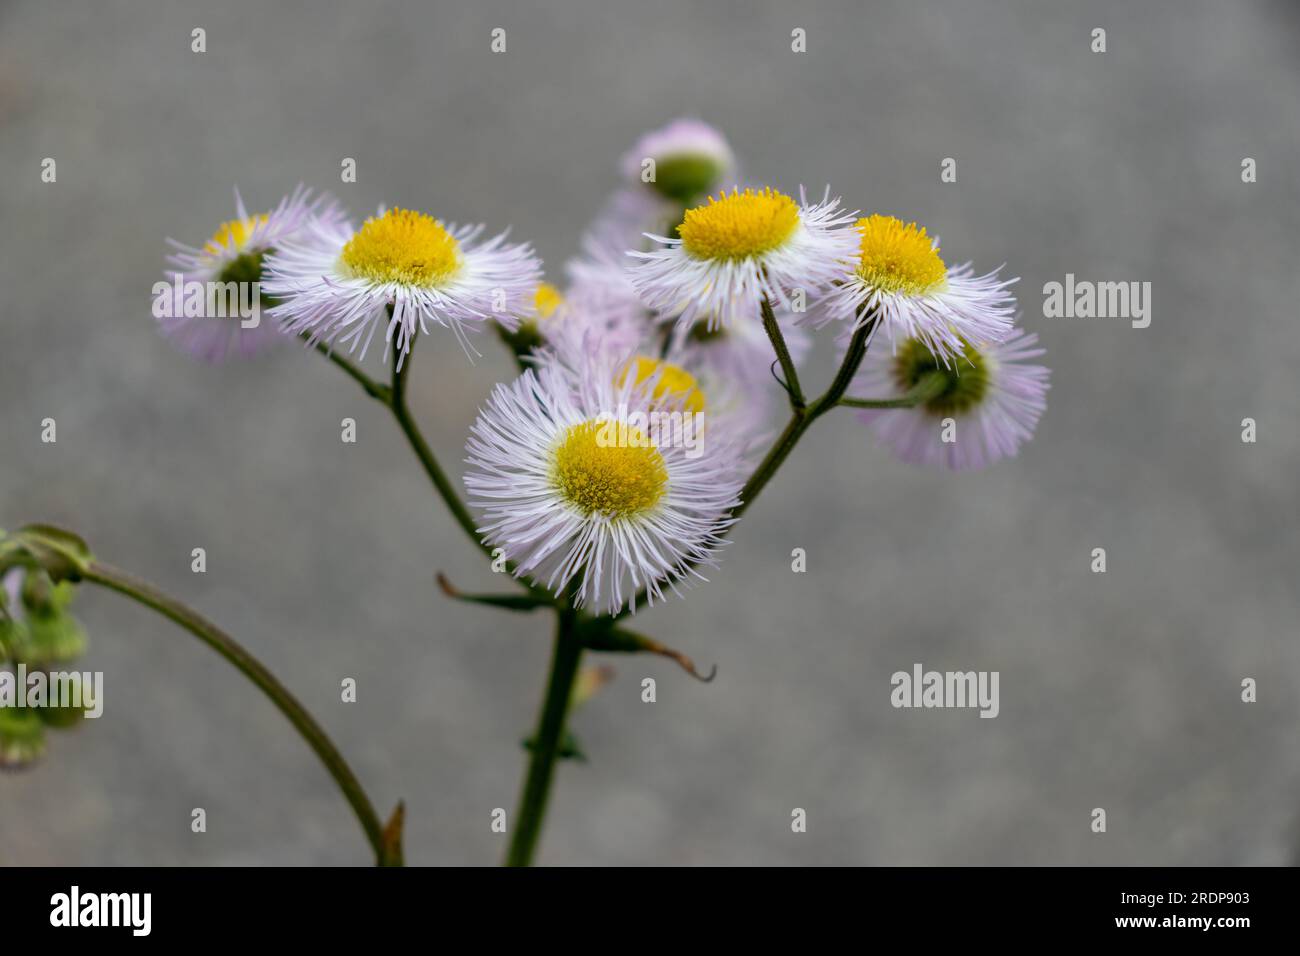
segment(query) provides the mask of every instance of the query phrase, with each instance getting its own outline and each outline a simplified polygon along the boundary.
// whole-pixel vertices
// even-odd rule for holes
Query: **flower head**
[[[649,252],[629,251],[629,255],[641,260],[631,271],[631,281],[646,305],[687,325],[704,316],[710,329],[739,322],[757,322],[761,300],[765,297],[776,307],[792,309],[791,296],[797,288],[810,296],[843,272],[852,256],[856,235],[845,227],[854,217],[839,210],[839,200],[826,198],[811,206],[770,188],[723,193],[688,211],[677,231],[680,238],[652,237],[661,247]]]
[[[540,264],[527,244],[507,244],[505,234],[479,242],[483,226],[457,227],[412,210],[393,208],[371,217],[358,230],[341,223],[319,222],[301,241],[286,245],[268,259],[266,292],[282,300],[272,311],[290,333],[307,335],[310,340],[361,348],[363,357],[381,320],[386,324],[385,340],[394,340],[399,366],[410,349],[417,331],[427,333],[431,322],[452,329],[467,351],[471,350],[463,328],[495,319],[509,329],[517,325],[517,313],[535,290],[541,275]]]
[[[941,257],[938,242],[928,235],[924,227],[889,216],[874,215],[857,220],[856,229],[859,239],[856,257],[851,267],[824,300],[815,316],[820,325],[832,320],[846,320],[854,331],[874,318],[877,323],[873,332],[883,330],[895,344],[901,340],[920,339],[945,365],[961,355],[964,341],[999,341],[1010,333],[1016,304],[1009,287],[1017,280],[1001,280],[998,271],[975,277],[969,263],[950,268]]]
[[[174,270],[168,276],[181,288],[191,283],[251,284],[263,282],[265,258],[284,243],[296,240],[314,220],[335,224],[343,222],[342,208],[326,194],[312,198],[312,191],[300,185],[270,211],[250,215],[237,188],[235,192],[236,217],[220,224],[202,246],[190,246],[168,239],[176,251],[167,260]],[[284,338],[272,322],[242,322],[238,316],[197,314],[183,308],[172,308],[157,316],[163,335],[183,350],[206,361],[219,361],[233,354],[245,358]]]
[[[696,119],[678,119],[661,128],[643,135],[622,159],[622,169],[627,182],[651,189],[656,196],[675,204],[679,207],[696,202],[727,182],[736,181],[736,159],[724,136],[713,126]]]
[[[958,470],[983,468],[1005,457],[1012,457],[1033,433],[1046,404],[1050,369],[1026,361],[1044,355],[1044,349],[1036,348],[1037,336],[1017,330],[1000,343],[977,345],[963,340],[959,354],[946,362],[920,337],[898,342],[894,352],[868,352],[854,389],[870,396],[904,396],[928,377],[938,388],[916,407],[891,409],[863,409],[858,418],[872,428],[879,443],[889,446],[903,461]]]
[[[559,321],[548,323],[543,327],[543,338],[553,351],[567,355],[596,349],[620,354],[639,347],[652,326],[651,317],[629,280],[622,247],[607,227],[596,227],[583,238],[582,254],[565,265],[570,281],[565,293],[565,306]]]
[[[474,506],[481,510],[483,539],[517,564],[517,574],[530,576],[561,594],[572,583],[578,602],[598,613],[615,613],[631,594],[644,586],[651,602],[662,597],[665,583],[672,589],[699,564],[711,564],[740,487],[737,456],[725,436],[710,429],[706,443],[671,426],[693,430],[707,405],[693,378],[679,369],[640,359],[613,361],[605,354],[574,366],[546,359],[510,384],[497,387],[470,432],[465,483]]]

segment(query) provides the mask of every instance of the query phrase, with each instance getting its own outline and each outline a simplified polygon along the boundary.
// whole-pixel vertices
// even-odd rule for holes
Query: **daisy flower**
[[[521,356],[529,354],[549,341],[551,330],[560,324],[563,313],[567,310],[564,295],[557,287],[547,281],[540,281],[519,306],[514,329],[510,328],[508,323],[497,322],[498,331],[505,343]]]
[[[296,239],[314,219],[336,224],[343,220],[342,208],[326,194],[312,198],[311,191],[300,185],[269,212],[250,215],[237,188],[235,192],[236,218],[220,224],[210,239],[198,248],[167,239],[176,251],[166,259],[174,269],[168,276],[179,289],[190,283],[261,283],[265,257],[285,242]],[[200,359],[215,363],[233,354],[247,358],[283,337],[273,322],[244,323],[239,316],[185,315],[186,308],[154,309],[163,335],[183,350]]]
[[[510,330],[517,325],[516,315],[541,278],[540,264],[528,244],[507,244],[505,233],[480,242],[483,227],[447,225],[425,214],[394,207],[367,220],[358,230],[336,222],[319,222],[298,242],[286,244],[268,259],[265,291],[283,301],[271,311],[291,334],[306,334],[312,343],[343,344],[354,352],[359,345],[364,355],[381,320],[385,325],[385,341],[394,341],[399,369],[418,332],[428,333],[430,322],[450,328],[468,352],[472,351],[463,327],[495,319]]]
[[[483,540],[517,564],[517,570],[560,594],[572,586],[576,601],[598,613],[615,613],[643,586],[650,602],[663,597],[665,584],[675,592],[685,575],[700,577],[696,564],[712,565],[742,484],[733,447],[712,428],[705,443],[680,428],[704,413],[704,398],[691,377],[652,361],[615,363],[603,355],[575,366],[545,360],[509,384],[498,385],[470,431],[465,482],[473,506],[481,511]],[[679,428],[665,426],[675,414]]]
[[[809,296],[843,274],[855,247],[856,234],[844,227],[855,217],[840,210],[838,197],[809,206],[801,193],[801,202],[768,187],[760,191],[735,189],[687,211],[678,231],[680,238],[650,237],[661,246],[649,252],[629,251],[628,255],[641,260],[631,271],[631,281],[646,305],[687,325],[704,316],[710,329],[758,319],[761,300],[765,297],[776,307],[792,310],[791,296],[797,288]]]
[[[628,248],[649,249],[646,233],[673,235],[685,211],[724,185],[738,182],[737,164],[730,147],[720,132],[708,124],[692,119],[678,119],[662,128],[643,135],[623,157],[620,164],[624,183],[605,203],[597,218],[597,227],[616,236],[619,254]]]
[[[693,326],[678,325],[673,319],[663,320],[645,308],[631,285],[626,267],[614,260],[623,257],[606,244],[592,241],[585,242],[584,256],[567,264],[572,281],[556,320],[541,323],[542,339],[556,357],[570,365],[583,362],[600,352],[614,360],[636,356],[669,364],[698,379],[702,389],[710,395],[710,421],[725,419],[739,432],[753,433],[764,423],[771,409],[769,400],[781,394],[770,369],[773,360],[771,344],[759,323],[739,323],[732,328],[709,329],[707,319],[698,319]],[[811,337],[785,314],[778,316],[794,360],[800,361],[810,351]]]
[[[1027,361],[1044,355],[1044,349],[1036,348],[1037,336],[1016,330],[1002,342],[976,346],[964,340],[954,360],[944,363],[923,339],[911,338],[897,344],[894,354],[869,352],[855,383],[855,392],[873,397],[905,395],[928,375],[942,376],[943,388],[935,396],[912,408],[861,410],[858,418],[872,428],[879,443],[887,445],[904,461],[955,470],[980,469],[1015,453],[1032,435],[1046,405],[1050,369]]]
[[[685,118],[676,120],[657,130],[644,134],[622,158],[622,172],[628,183],[648,187],[658,196],[681,207],[694,203],[726,182],[734,182],[737,176],[735,157],[724,136],[715,127],[696,119]]]
[[[555,335],[550,341],[557,351],[566,351],[588,345],[594,340],[601,347],[617,354],[639,347],[652,326],[652,316],[641,301],[630,280],[626,267],[625,246],[620,244],[610,228],[597,226],[584,237],[582,254],[565,265],[569,279],[563,323],[550,326]]]
[[[998,270],[976,277],[969,263],[949,268],[941,257],[938,242],[927,235],[925,228],[890,216],[874,215],[858,220],[856,227],[859,239],[857,255],[848,276],[841,279],[813,315],[819,325],[835,319],[849,321],[851,331],[878,317],[874,332],[883,329],[896,345],[899,340],[920,339],[945,365],[962,354],[964,341],[1000,341],[1011,332],[1016,303],[1009,289],[1018,279],[1000,280]]]
[[[607,269],[594,262],[570,263],[570,274],[575,278],[564,293],[548,282],[540,282],[518,316],[519,324],[516,330],[500,329],[502,338],[521,357],[543,350],[564,355],[579,355],[594,351],[623,353],[639,344],[650,325],[648,314],[628,284],[621,268]]]

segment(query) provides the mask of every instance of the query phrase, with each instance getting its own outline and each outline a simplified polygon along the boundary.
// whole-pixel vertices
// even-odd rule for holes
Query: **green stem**
[[[797,370],[769,300],[765,295],[761,302],[762,324],[772,344],[782,371],[792,410],[797,413],[805,407],[806,403],[798,377]]]
[[[841,398],[838,404],[846,407],[879,409],[890,409],[911,408],[936,398],[944,392],[948,385],[947,375],[939,370],[924,374],[909,391],[900,397],[885,399]]]
[[[358,383],[369,396],[385,404],[390,404],[391,396],[389,387],[373,380],[359,367],[345,357],[336,353],[330,345],[321,341],[312,342],[314,348]],[[308,333],[302,333],[299,337],[309,342]]]
[[[528,768],[514,825],[514,833],[506,858],[506,866],[523,867],[531,864],[540,834],[572,692],[583,648],[576,626],[576,614],[570,606],[558,610],[556,635],[547,690],[533,737]]]
[[[79,573],[82,578],[128,597],[162,615],[193,634],[223,657],[257,686],[285,716],[317,755],[353,810],[375,854],[377,866],[400,865],[401,854],[400,841],[385,841],[384,827],[363,787],[326,733],[296,698],[263,664],[225,632],[188,607],[149,584],[121,570],[93,560]]]
[[[390,386],[376,382],[357,366],[346,358],[336,354],[327,345],[317,342],[315,348],[357,382],[368,395],[380,402],[390,410],[431,482],[456,521],[475,545],[491,560],[496,561],[493,549],[483,542],[478,533],[475,521],[429,446],[411,412],[406,397],[409,371],[413,358],[413,350],[406,355],[402,368],[398,370],[395,363]],[[546,603],[550,603],[550,597],[545,590],[521,580],[520,585]],[[513,575],[515,565],[508,561],[505,568]]]
[[[812,423],[839,404],[857,372],[866,353],[872,332],[878,320],[878,315],[873,314],[860,324],[852,335],[844,357],[827,391],[810,405],[793,407],[792,417],[783,431],[739,493],[740,503],[730,514],[734,520],[744,514],[789,455]],[[623,610],[613,616],[617,621],[631,613],[630,608],[643,603],[647,593],[643,588]],[[764,316],[765,326],[770,309],[768,305]]]
[[[737,519],[751,506],[754,500],[774,475],[812,423],[837,405],[852,381],[866,353],[870,336],[878,318],[871,316],[852,335],[843,360],[826,392],[806,408],[796,408],[789,423],[740,492],[741,503],[731,515]]]
[[[471,540],[491,559],[491,550],[480,538],[475,521],[429,447],[411,413],[406,398],[408,377],[413,358],[413,350],[406,355],[404,363],[395,362],[392,378],[390,408],[398,424],[429,478],[454,518]]]

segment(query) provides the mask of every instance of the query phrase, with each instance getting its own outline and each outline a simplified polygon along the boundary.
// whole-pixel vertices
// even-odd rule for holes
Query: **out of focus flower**
[[[237,314],[209,314],[207,288],[214,284],[235,284],[239,296],[252,301],[252,284],[262,282],[265,257],[285,242],[297,238],[313,219],[338,225],[345,217],[337,203],[327,195],[312,196],[312,191],[300,185],[269,212],[250,215],[237,188],[235,192],[235,218],[220,224],[210,239],[198,248],[168,239],[176,251],[166,259],[173,269],[167,276],[182,294],[169,297],[161,309],[156,295],[154,312],[163,334],[179,348],[205,361],[216,362],[233,355],[246,358],[284,338],[272,322],[260,320],[261,298],[256,299],[260,319],[252,324]],[[198,288],[203,308],[187,305],[188,291]]]
[[[680,207],[691,205],[718,189],[736,181],[736,162],[729,144],[716,128],[699,120],[686,118],[676,120],[659,129],[644,134],[622,158],[622,172],[629,185],[644,187]]]
[[[594,349],[621,354],[638,347],[652,328],[651,314],[641,302],[629,279],[626,267],[625,246],[621,245],[608,227],[598,225],[584,237],[581,255],[566,265],[569,282],[557,321],[546,323],[543,329],[544,343],[554,351],[565,355]]]
[[[431,323],[451,329],[468,353],[471,349],[464,329],[494,319],[510,330],[516,326],[518,312],[533,294],[541,277],[540,263],[528,244],[507,244],[505,233],[480,242],[483,227],[447,225],[423,213],[393,207],[367,220],[358,230],[337,222],[316,221],[297,242],[286,244],[268,259],[265,291],[281,301],[272,311],[288,332],[365,353],[378,326],[385,326],[385,340],[393,342],[399,369],[418,332],[427,334]]]
[[[959,470],[983,468],[1003,458],[1013,456],[1032,435],[1046,405],[1050,369],[1027,361],[1044,355],[1044,349],[1036,348],[1037,336],[1017,330],[1000,343],[977,346],[965,341],[956,357],[945,364],[922,339],[913,338],[898,342],[894,353],[869,351],[855,384],[855,393],[875,398],[906,395],[927,375],[943,376],[942,391],[913,408],[863,409],[858,417],[870,426],[879,442],[889,447],[905,462]]]
[[[620,256],[628,249],[647,250],[651,245],[645,234],[674,235],[685,211],[718,190],[737,183],[737,165],[730,147],[720,132],[710,125],[694,119],[680,119],[643,135],[621,160],[622,184],[603,205],[591,231],[613,241]]]
[[[966,341],[1000,341],[1010,333],[1016,305],[1009,288],[1017,279],[1000,280],[998,271],[975,277],[969,263],[949,268],[940,256],[938,244],[923,227],[888,216],[874,215],[858,220],[856,227],[859,238],[857,256],[851,268],[814,314],[815,321],[844,320],[852,330],[877,317],[876,331],[883,331],[896,345],[900,340],[918,339],[945,364],[960,356]]]
[[[84,628],[69,610],[75,586],[67,580],[54,584],[44,571],[13,569],[5,577],[5,595],[0,604],[0,655],[36,667],[44,667],[73,661],[85,653],[87,640]]]
[[[15,568],[9,570],[0,582],[0,665],[12,665],[15,671],[9,675],[15,695],[28,695],[31,678],[42,672],[49,687],[53,685],[51,670],[80,656],[86,648],[86,637],[82,625],[67,611],[75,587],[67,581],[54,584],[44,571]],[[64,728],[78,722],[84,712],[83,708],[50,702],[40,706],[16,706],[14,700],[0,701],[0,769],[22,769],[37,761],[46,750],[46,727]],[[22,684],[15,675],[28,675]],[[74,672],[70,679],[81,680],[81,675]]]

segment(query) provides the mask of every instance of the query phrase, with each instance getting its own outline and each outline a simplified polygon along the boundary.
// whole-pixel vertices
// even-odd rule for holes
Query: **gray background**
[[[199,241],[230,215],[232,183],[264,206],[299,182],[334,190],[359,214],[385,201],[500,227],[535,242],[554,276],[616,178],[616,159],[643,130],[688,113],[720,125],[754,177],[791,189],[830,183],[852,206],[922,219],[951,256],[1018,273],[1026,323],[1047,345],[1054,385],[1038,437],[1017,460],[971,476],[912,470],[873,446],[848,414],[821,423],[745,520],[713,583],[637,619],[640,627],[721,668],[709,687],[654,659],[616,660],[618,680],[574,719],[592,763],[562,767],[541,859],[552,864],[1280,864],[1293,860],[1300,775],[1295,482],[1300,460],[1296,275],[1299,26],[1294,5],[1244,2],[656,3],[591,1],[514,9],[506,4],[16,3],[0,12],[0,525],[43,519],[80,529],[101,556],[161,583],[243,638],[320,715],[380,805],[408,800],[407,858],[426,864],[492,864],[505,845],[488,827],[493,807],[513,808],[548,652],[548,622],[449,603],[431,584],[437,568],[468,589],[499,584],[431,495],[391,421],[320,358],[291,348],[251,363],[205,368],[172,351],[154,332],[148,304],[168,236]],[[94,642],[85,666],[107,672],[105,718],[53,738],[43,766],[0,778],[0,862],[117,864],[364,863],[368,854],[347,808],[307,749],[265,699],[190,636],[102,591],[78,600]],[[474,367],[444,334],[420,350],[412,396],[434,447],[456,473],[469,421],[510,362],[494,348]],[[1001,671],[1001,715],[891,709],[888,675],[912,666]],[[1154,321],[1044,319],[1041,286],[1068,272],[1087,279],[1153,282]],[[834,358],[826,335],[806,377],[823,381]],[[341,417],[359,420],[359,444],[339,443]],[[640,677],[658,678],[658,704],[639,702]],[[357,158],[359,182],[338,183],[341,157]],[[359,680],[359,703],[338,702],[342,677]],[[58,444],[39,443],[40,419],[57,418]],[[208,834],[190,834],[190,808],[208,810]],[[1108,549],[1109,573],[1089,573],[1090,550]],[[1088,51],[1093,26],[1108,29],[1109,53]],[[1241,157],[1258,159],[1259,183],[1240,182]],[[1106,807],[1110,832],[1091,834],[1089,811]],[[940,184],[939,162],[958,158],[958,183]],[[1258,704],[1238,701],[1246,676],[1260,680]],[[808,833],[790,833],[791,807],[808,810]],[[207,28],[208,53],[189,52],[192,27]],[[209,552],[205,577],[188,570],[194,546]],[[808,549],[809,573],[790,573],[794,546]],[[44,156],[58,159],[58,184],[39,181]],[[1259,420],[1258,444],[1240,442],[1244,416]],[[495,26],[508,29],[508,53],[488,52]],[[808,30],[808,53],[789,52],[792,28]]]

